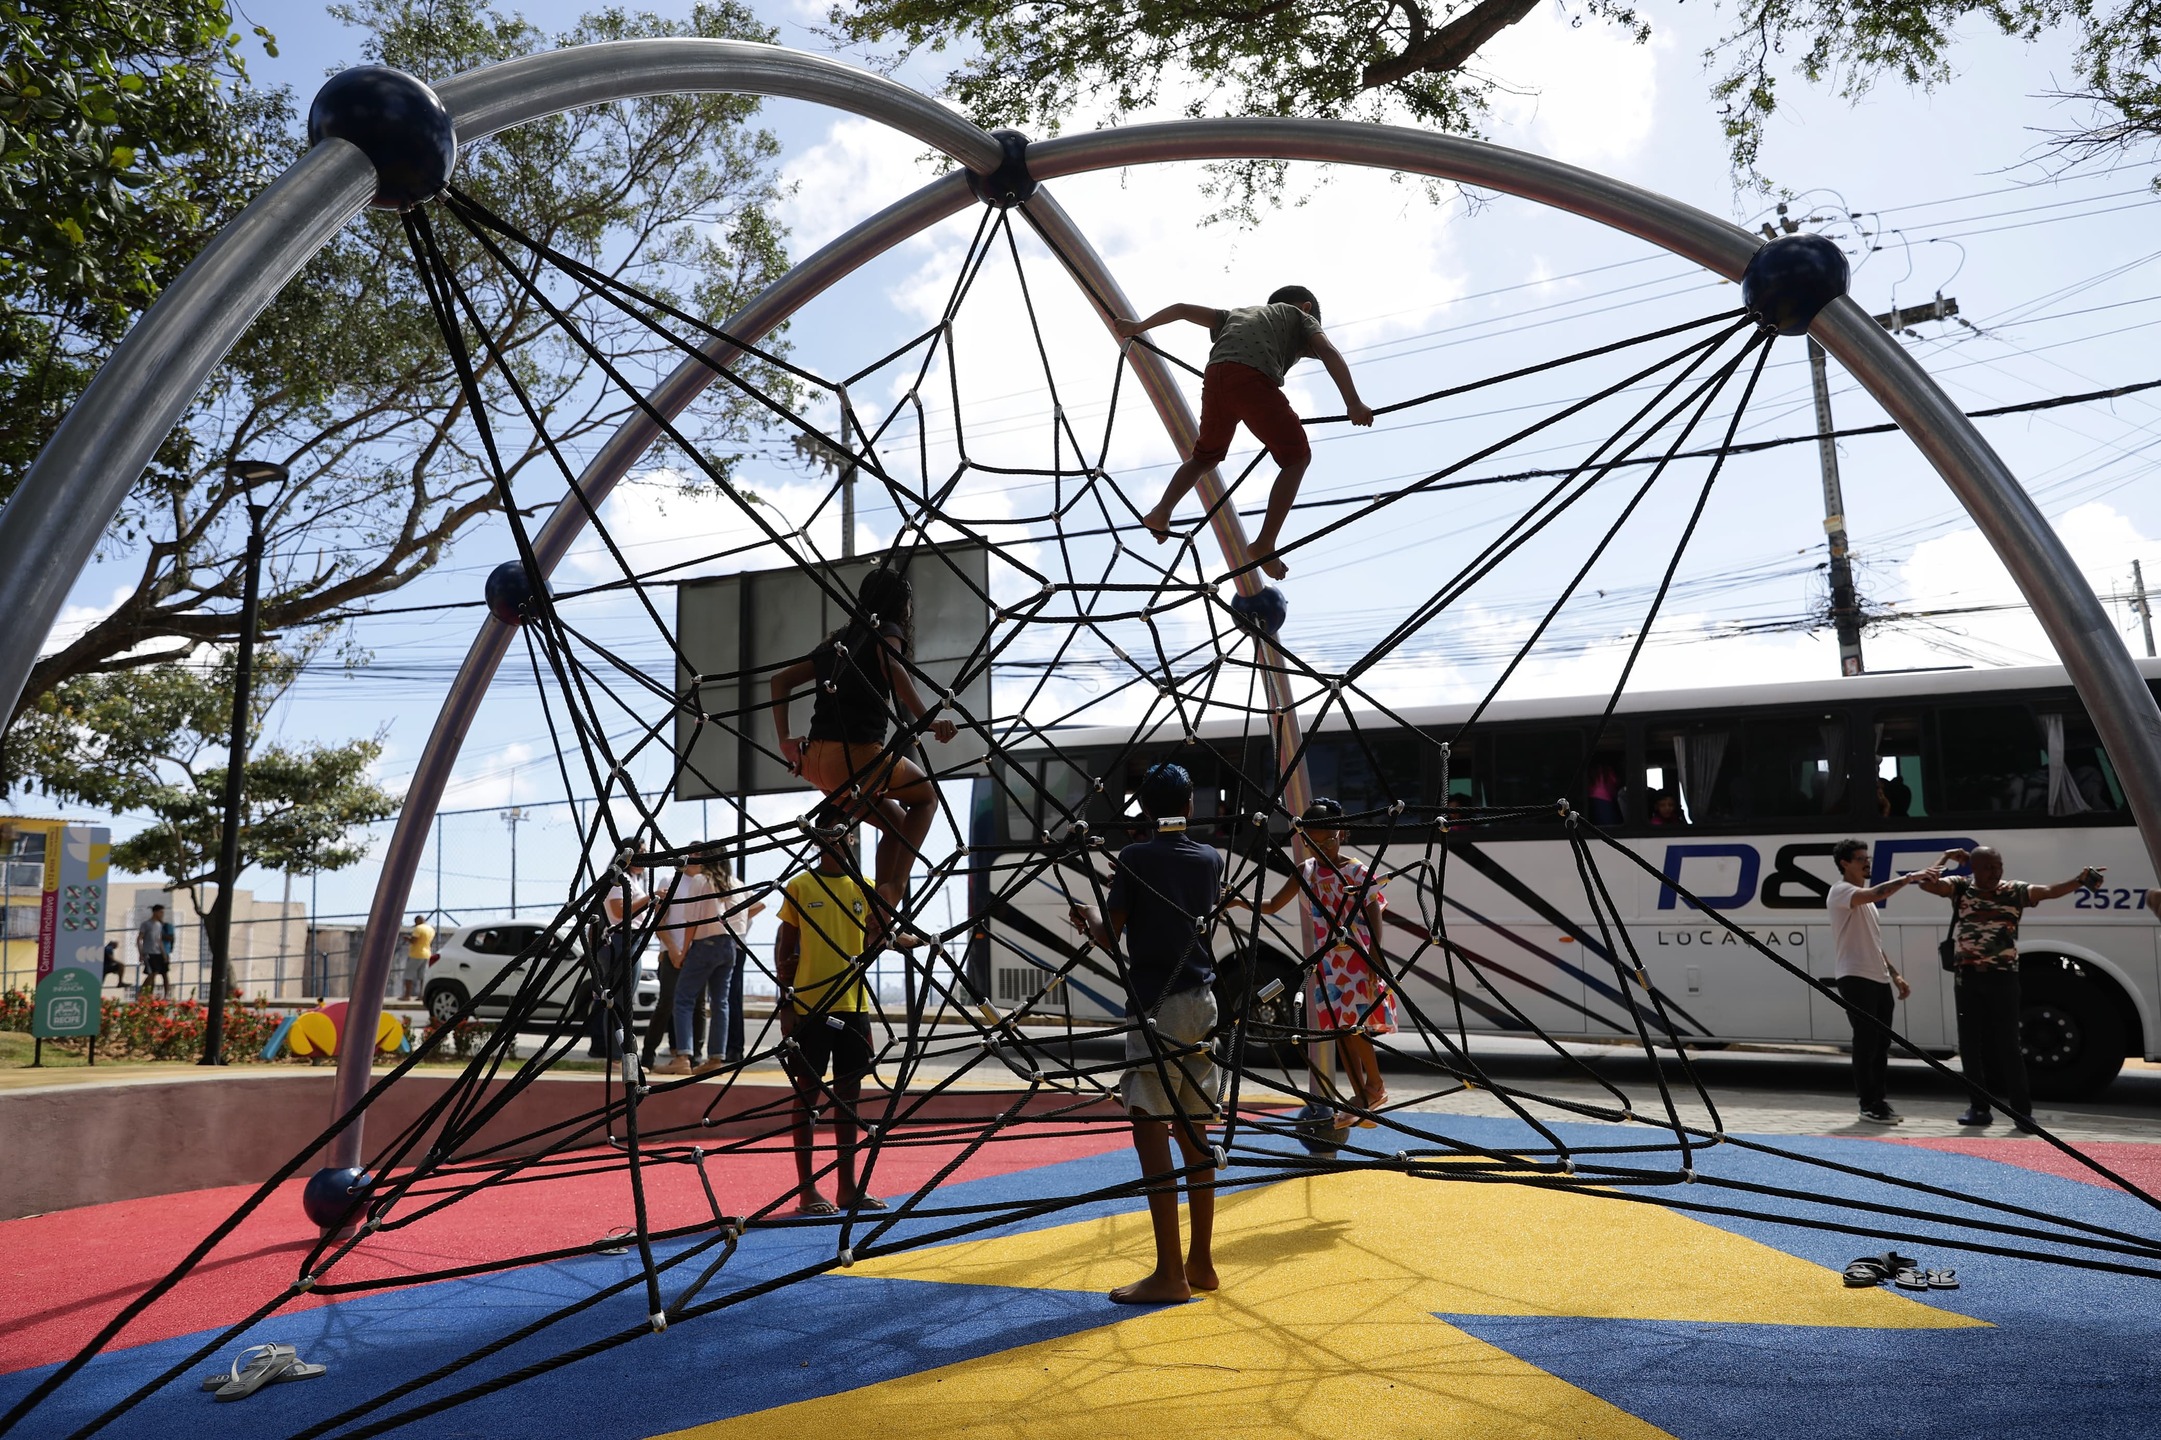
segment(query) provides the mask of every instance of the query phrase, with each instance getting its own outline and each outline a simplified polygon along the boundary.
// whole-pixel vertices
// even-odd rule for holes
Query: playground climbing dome
[[[444,1060],[448,1027],[382,1075],[345,1056],[338,1112],[214,1232],[0,1420],[17,1431],[143,1311],[202,1282],[243,1222],[301,1176],[322,1236],[247,1313],[76,1430],[81,1436],[186,1389],[283,1308],[442,1279],[601,1260],[616,1267],[573,1301],[518,1316],[363,1404],[312,1418],[298,1436],[374,1436],[839,1268],[1140,1195],[1141,1178],[1079,1194],[1026,1186],[986,1202],[955,1183],[1008,1152],[1117,1133],[1128,1032],[1159,1070],[1182,1059],[1145,1020],[1046,1029],[1059,989],[1083,962],[1126,968],[1075,938],[1035,954],[1033,993],[990,997],[972,957],[995,911],[1034,886],[1100,906],[1117,846],[1147,828],[1132,791],[1143,765],[1205,751],[1230,800],[1200,828],[1227,855],[1230,892],[1257,902],[1297,867],[1309,732],[1320,723],[1364,749],[1379,789],[1345,820],[1353,848],[1420,920],[1362,956],[1383,980],[1433,970],[1456,992],[1510,1004],[1444,923],[1452,855],[1492,826],[1542,826],[1568,847],[1575,883],[1547,900],[1577,917],[1644,1053],[1673,1055],[1636,1095],[1600,1076],[1520,1009],[1513,1028],[1547,1047],[1569,1090],[1545,1095],[1482,1068],[1457,1009],[1428,1010],[1400,983],[1388,1103],[1372,1105],[1338,1081],[1324,1030],[1254,965],[1263,923],[1251,908],[1219,911],[1221,1118],[1195,1137],[1225,1191],[1347,1169],[1393,1173],[1406,1185],[1532,1185],[1636,1204],[2161,1278],[2161,1238],[1956,1192],[1726,1129],[1612,896],[1647,866],[1567,802],[1438,808],[1403,775],[1442,775],[1614,546],[1655,557],[1657,574],[1604,712],[1611,720],[1706,511],[1747,464],[1735,439],[1772,354],[1816,323],[1916,428],[1964,496],[1990,495],[1993,457],[1855,324],[1836,247],[1807,236],[1767,244],[1639,192],[1467,142],[1314,122],[1198,122],[1041,144],[984,135],[917,97],[823,60],[723,42],[637,42],[521,62],[428,88],[381,69],[338,76],[316,105],[314,166],[398,212],[481,451],[494,468],[515,553],[489,582],[490,618],[451,697],[390,856],[354,1009],[367,1009],[455,739],[504,655],[531,675],[565,793],[586,794],[579,870],[528,953],[467,1004],[505,1015],[459,1073],[403,1123],[369,1123],[419,1066]],[[1122,427],[1159,423],[1189,447],[1182,362],[1144,342],[1060,351],[1044,340],[1047,287],[1075,286],[1105,319],[1135,312],[1043,182],[1053,171],[1256,154],[1395,166],[1494,184],[1622,226],[1743,279],[1742,304],[1378,404],[1381,425],[1481,411],[1510,417],[1450,454],[1464,427],[1429,428],[1430,465],[1388,487],[1304,500],[1285,550],[1295,617],[1300,558],[1329,537],[1386,531],[1423,502],[1475,490],[1521,497],[1504,523],[1449,573],[1416,571],[1419,594],[1324,667],[1283,638],[1245,548],[1236,477],[1208,477],[1172,544],[1158,547],[1138,523],[1160,479],[1115,464]],[[733,859],[769,876],[818,864],[818,795],[778,820],[670,754],[680,729],[779,761],[764,697],[771,669],[702,671],[681,648],[663,593],[686,568],[731,569],[752,551],[798,573],[842,621],[870,623],[828,537],[850,481],[893,524],[873,563],[972,594],[984,622],[937,674],[905,660],[927,712],[895,712],[887,750],[941,772],[941,722],[966,735],[995,803],[1040,819],[992,848],[947,801],[896,894],[859,875],[876,931],[919,934],[912,949],[867,956],[875,1069],[859,1097],[820,1085],[823,1118],[853,1121],[860,1189],[883,1203],[797,1214],[788,1088],[774,1081],[797,1041],[753,1019],[742,1058],[681,1077],[644,1071],[633,1043],[598,1071],[549,1075],[630,1016],[631,988],[602,932],[632,865],[667,873],[707,847],[670,827],[678,787],[718,794]],[[670,87],[741,88],[825,100],[906,125],[966,167],[826,246],[743,314],[717,325],[547,248],[456,185],[455,144],[526,114]],[[823,374],[762,343],[776,322],[862,261],[939,219],[973,214],[934,321],[893,350]],[[1407,724],[1374,679],[1394,654],[1458,621],[1508,559],[1559,534],[1579,535],[1536,620],[1466,720],[1442,734]],[[624,434],[582,468],[554,440],[467,278],[483,264],[565,332],[635,407]],[[726,551],[643,572],[605,520],[613,484],[657,444],[734,509],[745,537]],[[743,392],[835,466],[810,512],[784,520],[700,450],[694,406],[712,384]],[[497,1228],[489,1255],[436,1269],[371,1256],[455,1212],[518,1192],[538,1212],[550,1187],[604,1197],[589,1240]],[[2042,557],[2021,571],[2136,791],[2152,764],[2107,656],[2076,649],[2077,614],[2044,571],[2061,549],[2008,508],[1985,522]],[[973,419],[959,322],[984,304],[1024,337],[1042,411],[994,440]],[[566,496],[543,527],[514,501],[501,462],[510,434],[545,446]],[[623,371],[594,337],[599,312],[647,327],[682,360],[657,388]],[[1455,1124],[1438,1102],[1475,1089],[1520,1127],[1507,1145]],[[540,1082],[580,1087],[577,1113],[522,1127],[519,1102]],[[1018,751],[1071,762],[1086,783],[1058,790],[999,760]],[[549,578],[576,536],[607,574],[572,592]],[[1803,987],[1807,973],[1707,908],[1754,962]],[[578,618],[598,595],[643,627],[635,645]],[[596,995],[593,1020],[548,1019],[563,992]],[[1371,750],[1377,728],[1414,738],[1416,764]],[[777,1234],[796,1246],[779,1272],[746,1259]],[[2155,1202],[2096,1161],[2044,1136],[2098,1179]],[[1083,366],[1106,404],[1068,407]],[[775,901],[770,880],[737,889],[732,907]],[[65,433],[45,465],[86,465]],[[648,941],[664,917],[656,905],[630,923]],[[1060,746],[1082,724],[1093,736],[1085,758]],[[838,1163],[829,1140],[815,1151],[822,1185]],[[825,1024],[838,986],[798,1026]]]

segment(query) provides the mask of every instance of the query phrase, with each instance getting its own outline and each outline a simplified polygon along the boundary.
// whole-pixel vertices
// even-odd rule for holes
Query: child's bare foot
[[[1182,1274],[1164,1275],[1160,1273],[1152,1273],[1142,1280],[1113,1289],[1108,1297],[1115,1303],[1129,1305],[1181,1303],[1192,1299],[1192,1287]]]
[[[1149,512],[1142,517],[1142,524],[1155,538],[1159,544],[1169,541],[1171,537],[1168,511],[1158,508]]]
[[[1185,1276],[1190,1289],[1197,1292],[1211,1292],[1219,1289],[1219,1281],[1212,1263],[1189,1259],[1185,1266]]]
[[[1260,568],[1272,579],[1281,580],[1287,578],[1289,572],[1287,564],[1270,548],[1259,560]]]

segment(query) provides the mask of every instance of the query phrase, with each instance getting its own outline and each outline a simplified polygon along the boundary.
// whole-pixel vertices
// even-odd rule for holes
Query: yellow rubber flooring
[[[1099,1329],[677,1433],[702,1440],[752,1436],[1012,1437],[1016,1440],[1107,1440],[1121,1436],[1330,1435],[1348,1440],[1531,1437],[1573,1440],[1638,1440],[1665,1432],[1439,1319],[1437,1315],[1552,1316],[1880,1329],[1960,1328],[1984,1323],[1914,1302],[1891,1290],[1845,1290],[1832,1271],[1666,1209],[1509,1185],[1435,1182],[1373,1172],[1301,1178],[1221,1197],[1215,1257],[1223,1288],[1188,1305],[1118,1313]],[[1101,1292],[1140,1276],[1153,1254],[1145,1211],[889,1257],[845,1273],[981,1286]]]

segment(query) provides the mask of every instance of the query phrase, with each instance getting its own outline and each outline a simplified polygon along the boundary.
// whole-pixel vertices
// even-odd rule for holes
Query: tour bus
[[[1463,706],[1325,720],[1308,735],[1304,754],[1313,794],[1338,799],[1352,816],[1350,847],[1386,878],[1388,958],[1428,1020],[1490,1034],[1616,1040],[1636,1033],[1622,979],[1558,817],[1562,798],[1645,863],[1638,865],[1593,839],[1597,868],[1682,1045],[1850,1042],[1849,1019],[1829,997],[1740,941],[1711,911],[1822,983],[1834,974],[1826,891],[1836,878],[1830,852],[1847,835],[1870,842],[1874,881],[1931,864],[1948,848],[1995,845],[2010,877],[2045,884],[2104,866],[2106,883],[2038,906],[2021,924],[2025,1048],[2036,1096],[2075,1099],[2107,1085],[2130,1056],[2161,1058],[2160,928],[2144,903],[2155,877],[2108,757],[2061,667],[1891,673],[1816,682],[1628,694],[1591,748],[1606,697],[1498,702],[1460,739]],[[1271,894],[1286,876],[1283,815],[1255,824],[1274,790],[1274,755],[1264,732],[1236,719],[1135,742],[1131,730],[1073,730],[1007,753],[973,787],[971,981],[1000,1008],[1081,1021],[1120,1016],[1124,995],[1110,958],[1081,951],[1065,916],[1069,896],[1098,894],[1111,852],[1138,834],[1138,778],[1155,761],[1175,758],[1196,780],[1195,832],[1227,851],[1229,882],[1247,896]],[[1224,1014],[1247,1013],[1254,1032],[1292,1021],[1304,944],[1294,904],[1255,930],[1252,912],[1235,910],[1215,929]],[[1952,987],[1938,960],[1949,901],[1907,886],[1880,910],[1886,950],[1914,986],[1895,1023],[1915,1046],[1948,1056],[1958,1044]],[[2151,686],[2161,664],[2140,662]]]

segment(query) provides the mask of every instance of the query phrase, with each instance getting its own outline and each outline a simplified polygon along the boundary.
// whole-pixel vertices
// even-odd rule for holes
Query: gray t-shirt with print
[[[1308,340],[1322,329],[1320,321],[1294,304],[1281,302],[1221,311],[1222,320],[1209,331],[1213,342],[1207,364],[1238,363],[1262,372],[1280,387],[1290,366],[1307,354]]]

